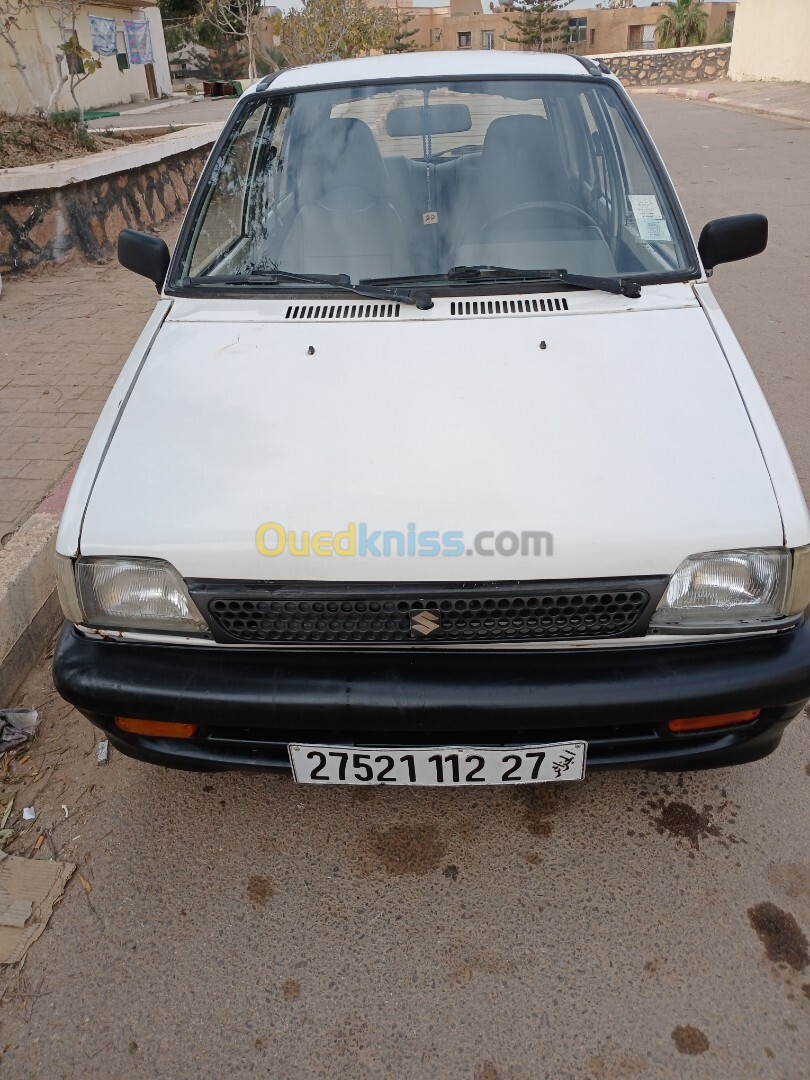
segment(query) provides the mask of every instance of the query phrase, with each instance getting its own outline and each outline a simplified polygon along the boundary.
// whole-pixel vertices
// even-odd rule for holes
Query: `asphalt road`
[[[430,791],[295,788],[287,778],[230,775],[213,777],[162,771],[115,756],[101,769],[94,764],[92,731],[49,691],[46,665],[29,682],[25,700],[41,705],[46,724],[31,762],[50,786],[33,795],[64,853],[73,855],[91,892],[74,877],[44,936],[33,946],[22,974],[7,980],[0,1024],[0,1050],[9,1077],[469,1078],[475,1080],[806,1077],[810,1055],[810,862],[808,858],[808,718],[794,722],[778,752],[762,763],[702,774],[592,773],[584,783],[530,790]],[[807,486],[810,311],[810,128],[672,100],[640,99],[695,228],[711,217],[753,209],[771,215],[772,243],[764,257],[717,271],[716,290],[753,361]]]

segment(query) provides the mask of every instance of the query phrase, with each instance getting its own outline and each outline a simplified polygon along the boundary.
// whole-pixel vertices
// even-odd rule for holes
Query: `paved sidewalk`
[[[103,404],[157,297],[153,286],[112,261],[90,265],[76,261],[24,279],[4,278],[0,307],[0,546],[26,520],[46,495],[78,460]],[[180,223],[173,223],[162,235],[172,245]]]
[[[729,80],[718,80],[699,84],[650,87],[635,87],[631,89],[631,94],[660,94],[679,97],[707,104],[784,119],[810,122],[810,83],[752,82],[733,82]]]
[[[141,105],[117,106],[111,110],[121,113],[115,117],[107,117],[89,121],[88,127],[92,129],[127,128],[153,128],[180,127],[217,122],[224,123],[239,98],[210,99],[199,95],[195,97],[175,98],[145,106]]]

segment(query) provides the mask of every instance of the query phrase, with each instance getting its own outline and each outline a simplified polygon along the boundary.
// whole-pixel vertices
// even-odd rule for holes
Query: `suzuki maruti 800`
[[[710,221],[695,244],[665,169],[627,93],[603,65],[573,56],[476,52],[374,57],[282,71],[260,82],[239,100],[199,181],[172,258],[163,240],[126,230],[118,241],[121,262],[154,281],[161,296],[99,419],[73,485],[57,540],[58,585],[67,621],[53,661],[57,687],[123,752],[150,762],[190,768],[285,767],[304,783],[476,785],[581,779],[587,765],[685,769],[750,761],[769,753],[810,695],[810,521],[798,481],[766,401],[707,281],[715,266],[762,251],[768,222],[758,213]]]

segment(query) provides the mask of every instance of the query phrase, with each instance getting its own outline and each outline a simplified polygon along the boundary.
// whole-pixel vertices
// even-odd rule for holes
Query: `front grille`
[[[653,608],[666,584],[666,579],[620,580],[607,581],[428,585],[315,583],[281,585],[199,582],[190,584],[191,596],[207,616],[215,640],[256,644],[329,645],[477,644],[609,638],[644,633]]]

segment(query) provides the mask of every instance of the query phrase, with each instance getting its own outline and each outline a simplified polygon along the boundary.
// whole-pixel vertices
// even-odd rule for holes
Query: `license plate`
[[[289,744],[289,754],[295,782],[303,784],[390,785],[443,787],[540,783],[582,779],[585,771],[587,743],[577,742],[500,748],[440,747],[406,749],[341,747],[304,744]]]

